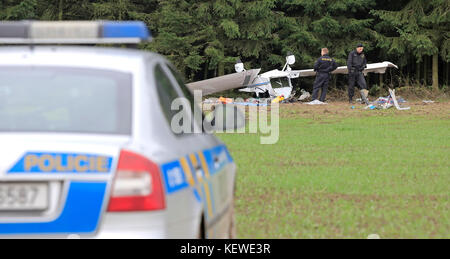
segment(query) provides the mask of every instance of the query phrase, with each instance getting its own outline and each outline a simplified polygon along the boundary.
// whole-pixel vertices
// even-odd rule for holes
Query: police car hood
[[[34,178],[38,175],[46,177],[56,176],[77,177],[91,177],[95,175],[112,175],[121,148],[128,142],[130,138],[126,136],[119,136],[58,134],[24,134],[17,133],[13,134],[2,134],[0,136],[0,179],[20,178],[29,176]]]

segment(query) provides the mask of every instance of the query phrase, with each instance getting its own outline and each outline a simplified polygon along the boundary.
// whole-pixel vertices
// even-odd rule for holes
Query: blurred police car
[[[153,53],[121,48],[112,48],[64,46],[62,44],[137,43],[150,39],[150,34],[145,25],[140,22],[6,22],[0,23],[0,43],[22,45],[0,47],[0,238],[25,237],[138,238],[230,238],[234,236],[233,193],[236,168],[224,144],[210,134],[174,134],[170,121],[175,112],[171,108],[172,101],[179,97],[193,98],[172,66],[164,57]],[[195,121],[193,127],[202,127]]]

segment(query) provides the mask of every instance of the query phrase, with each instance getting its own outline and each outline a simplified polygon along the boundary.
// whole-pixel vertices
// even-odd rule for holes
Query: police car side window
[[[155,66],[154,73],[157,86],[157,90],[160,103],[162,107],[162,110],[167,121],[170,124],[173,117],[176,113],[171,109],[171,105],[174,99],[178,98],[178,94],[173,86],[170,81],[170,80],[164,72],[160,64]]]
[[[194,102],[194,97],[192,93],[185,85],[184,81],[178,72],[177,72],[169,65],[167,65],[167,66],[172,73],[184,95],[185,98],[187,98],[191,105],[191,110],[193,114],[194,110],[194,105],[192,105]]]
[[[189,102],[189,103],[191,110],[191,115],[196,121],[197,119],[197,124],[201,129],[202,127],[202,120],[204,115],[203,114],[201,109],[195,102],[194,96],[192,92],[187,87],[184,82],[183,78],[181,76],[172,66],[168,65],[167,66],[173,75],[177,82],[184,96]],[[197,109],[197,114],[198,114],[202,115],[198,118],[194,118],[194,114]],[[193,129],[194,125],[192,125]]]
[[[162,110],[169,126],[171,125],[172,118],[181,111],[178,110],[172,110],[171,107],[172,103],[175,99],[180,97],[176,89],[168,76],[164,71],[161,65],[157,64],[154,69],[154,74],[156,82],[157,87],[157,91]],[[180,135],[179,133],[175,135]]]

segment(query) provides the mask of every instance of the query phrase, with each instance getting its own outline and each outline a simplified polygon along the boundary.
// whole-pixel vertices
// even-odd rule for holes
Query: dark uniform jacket
[[[367,60],[363,51],[359,55],[356,50],[354,50],[349,54],[347,62],[347,66],[349,73],[353,73],[362,72],[367,66]]]
[[[330,73],[335,70],[336,70],[337,66],[337,65],[333,59],[327,55],[323,55],[325,56],[322,56],[315,62],[314,67],[314,71],[318,72],[319,73]]]

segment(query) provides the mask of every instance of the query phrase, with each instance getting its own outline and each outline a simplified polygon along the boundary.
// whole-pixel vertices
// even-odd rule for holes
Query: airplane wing
[[[384,61],[386,62],[377,63],[367,64],[367,68],[362,72],[366,75],[371,72],[384,74],[385,73],[387,68],[393,67],[398,69],[398,67],[394,64],[390,62]],[[291,73],[291,78],[302,77],[315,76],[316,72],[312,69],[306,69],[304,70],[293,70],[289,73]],[[347,66],[341,66],[336,69],[336,70],[331,73],[333,74],[348,74],[348,71]]]
[[[239,73],[235,73],[217,77],[214,78],[187,84],[187,86],[191,91],[198,90],[202,90],[202,95],[209,95],[215,93],[237,88],[241,88],[246,86],[253,82],[258,75],[261,69],[250,69],[252,70],[247,70]]]

